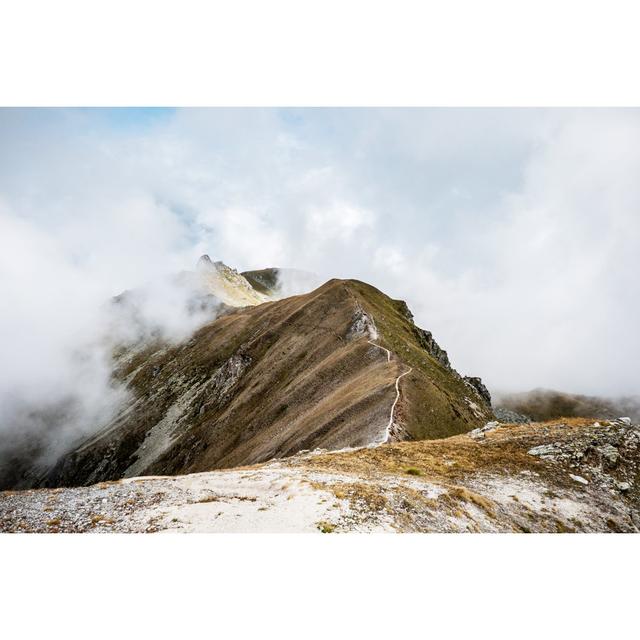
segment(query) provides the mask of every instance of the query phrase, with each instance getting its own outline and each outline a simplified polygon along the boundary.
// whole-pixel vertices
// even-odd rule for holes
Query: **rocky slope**
[[[309,452],[259,465],[173,477],[148,477],[101,483],[88,487],[0,493],[0,531],[139,532],[354,532],[640,532],[640,427],[625,419],[599,423],[573,419],[560,422],[510,425],[491,423],[465,434],[438,440],[395,443],[341,452]]]
[[[264,302],[265,294],[256,291],[242,275],[205,257],[200,262],[208,288],[226,302],[218,316],[185,341],[174,345],[160,340],[129,346],[118,351],[114,377],[130,391],[130,398],[112,421],[93,436],[76,444],[48,473],[33,482],[29,476],[12,486],[73,486],[148,474],[182,474],[257,463],[315,448],[336,449],[366,446],[383,442],[444,437],[474,429],[492,418],[489,395],[479,378],[462,378],[450,365],[446,352],[439,347],[430,333],[416,327],[406,305],[359,281],[333,280],[307,294]]]
[[[254,288],[244,276],[220,261],[213,262],[208,255],[204,255],[198,260],[195,276],[197,285],[203,292],[213,295],[225,305],[236,307],[258,305],[273,298],[269,293],[263,293]]]

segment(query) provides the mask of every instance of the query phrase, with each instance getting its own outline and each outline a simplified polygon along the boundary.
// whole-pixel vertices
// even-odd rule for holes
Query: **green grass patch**
[[[405,473],[409,475],[416,476],[422,476],[423,472],[419,469],[414,467],[410,467],[405,469]]]

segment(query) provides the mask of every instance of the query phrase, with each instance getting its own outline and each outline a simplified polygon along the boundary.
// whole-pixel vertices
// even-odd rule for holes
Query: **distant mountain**
[[[561,417],[580,417],[610,419],[623,416],[629,417],[636,422],[640,422],[640,396],[613,398],[572,394],[541,388],[527,392],[504,394],[500,394],[495,403],[499,409],[503,408],[527,416],[532,419],[538,421],[552,420]]]
[[[432,439],[468,432],[493,418],[489,395],[479,378],[464,378],[451,368],[446,352],[439,347],[430,333],[416,327],[405,303],[391,299],[373,287],[355,280],[332,280],[307,294],[271,300],[276,269],[242,274],[204,256],[199,262],[194,281],[224,302],[223,312],[177,345],[155,339],[118,350],[113,377],[130,390],[130,399],[109,424],[65,454],[39,483],[49,486],[77,485],[147,474],[179,474],[250,464],[318,448],[332,450],[373,445],[389,441]]]
[[[277,298],[306,293],[318,287],[324,282],[314,273],[302,270],[289,268],[267,268],[265,269],[241,272],[241,275],[245,277],[254,289],[263,294],[268,296]]]
[[[225,305],[236,307],[249,306],[264,303],[272,297],[255,289],[244,276],[220,261],[213,262],[208,255],[204,255],[198,260],[196,273],[191,275],[194,287],[203,293],[213,295]]]

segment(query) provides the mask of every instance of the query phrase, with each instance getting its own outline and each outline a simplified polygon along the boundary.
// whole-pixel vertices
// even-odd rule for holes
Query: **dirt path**
[[[386,443],[389,439],[390,435],[390,431],[393,424],[395,408],[399,400],[400,396],[399,382],[401,378],[407,375],[412,372],[413,368],[411,366],[409,369],[397,377],[395,382],[396,396],[393,404],[391,408],[389,421],[386,427],[385,431],[384,438],[381,443]]]
[[[390,350],[375,343],[370,340],[367,340],[368,343],[386,352],[387,356],[387,362],[391,362],[391,352]]]
[[[382,444],[388,442],[390,435],[390,431],[393,424],[395,409],[400,397],[399,380],[413,371],[413,367],[409,367],[409,369],[397,377],[395,381],[396,396],[391,408],[389,421],[386,426],[381,440],[376,444]],[[391,351],[388,349],[369,340],[366,341],[370,344],[382,350],[387,353],[387,362],[391,363]]]

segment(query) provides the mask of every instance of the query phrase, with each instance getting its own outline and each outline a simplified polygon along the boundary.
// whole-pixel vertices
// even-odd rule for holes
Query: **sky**
[[[273,266],[306,269],[323,277],[359,278],[408,303],[418,325],[431,331],[461,374],[480,376],[492,391],[516,391],[542,387],[580,393],[611,395],[640,393],[637,365],[640,360],[638,258],[640,243],[640,109],[139,109],[0,109],[0,349],[0,393],[37,395],[58,385],[70,350],[80,337],[90,340],[99,309],[109,297],[162,276],[192,268],[203,252],[240,270]]]

